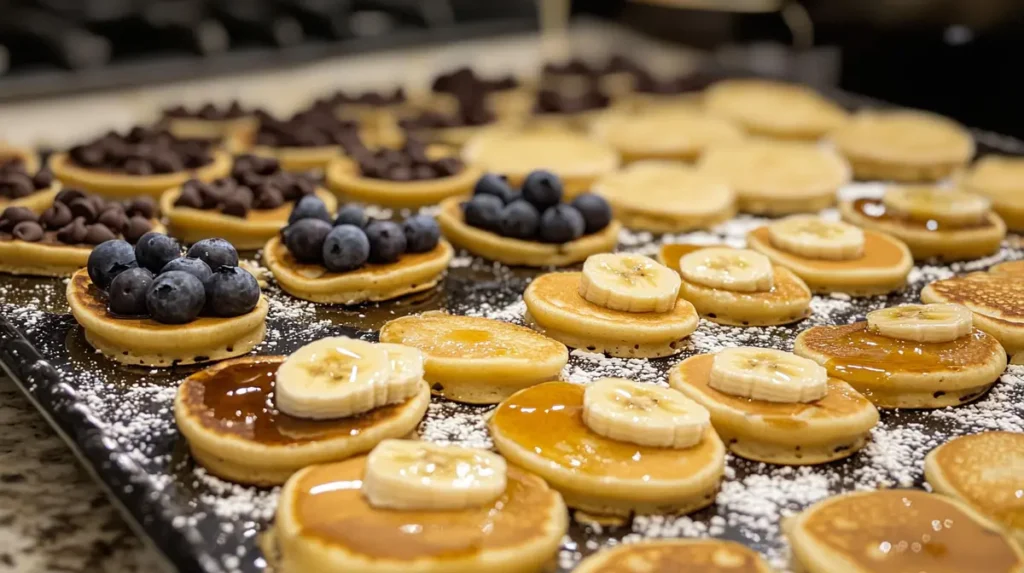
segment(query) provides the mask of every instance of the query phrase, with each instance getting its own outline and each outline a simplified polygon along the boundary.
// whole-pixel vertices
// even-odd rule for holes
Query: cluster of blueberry
[[[223,239],[206,239],[193,244],[184,256],[178,241],[164,234],[152,232],[143,235],[134,247],[124,240],[111,240],[98,245],[88,257],[87,271],[94,285],[107,293],[108,312],[116,316],[148,316],[158,322],[168,324],[187,324],[203,314],[218,317],[233,317],[248,313],[258,304],[261,288],[253,275],[238,266],[238,253],[230,243]]]
[[[210,141],[177,138],[169,132],[160,128],[136,127],[123,135],[113,131],[93,141],[73,147],[68,151],[71,162],[83,167],[143,176],[176,172],[198,168],[213,162]]]
[[[28,173],[23,162],[19,159],[5,161],[0,158],[0,198],[17,199],[27,196],[37,191],[49,188],[53,182],[54,176],[48,167],[44,167],[34,174]]]
[[[213,121],[219,121],[243,118],[252,115],[252,112],[244,108],[239,101],[233,100],[227,106],[219,107],[212,103],[207,103],[197,108],[191,109],[181,105],[168,108],[163,111],[163,116],[168,118],[181,119],[199,119]]]
[[[351,205],[341,208],[335,217],[331,216],[323,202],[315,196],[306,196],[297,203],[289,218],[289,224],[281,232],[282,240],[293,257],[301,263],[324,265],[331,272],[346,272],[358,269],[368,263],[385,264],[397,261],[402,254],[428,252],[436,247],[440,239],[440,228],[432,217],[421,215],[409,217],[401,224],[390,221],[370,219],[360,207]]]
[[[514,191],[503,177],[493,174],[486,174],[475,184],[473,199],[463,204],[464,219],[468,225],[511,238],[552,243],[565,243],[602,230],[611,222],[612,214],[610,206],[604,198],[592,193],[585,193],[578,196],[569,204],[563,203],[563,184],[555,174],[538,169],[527,176],[520,192]]]

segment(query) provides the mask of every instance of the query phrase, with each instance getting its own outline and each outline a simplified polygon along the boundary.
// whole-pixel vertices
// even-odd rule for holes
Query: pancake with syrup
[[[441,312],[430,312],[403,317],[390,321],[380,329],[380,342],[402,344],[419,349],[425,354],[425,379],[429,382],[434,393],[456,401],[475,404],[496,404],[522,388],[557,379],[568,360],[568,351],[563,344],[525,327],[492,319],[451,315]]]
[[[291,254],[279,237],[275,236],[268,241],[263,250],[264,262],[282,289],[296,297],[318,303],[349,304],[388,300],[434,288],[441,280],[454,252],[450,244],[442,239],[432,251],[422,253],[404,253],[395,263],[379,264],[368,264],[357,270],[345,272],[330,272],[323,265],[301,263]]]
[[[826,499],[783,521],[783,528],[790,542],[793,569],[802,573],[963,573],[967,572],[1018,573],[1024,571],[1024,554],[998,527],[965,504],[944,496],[917,491],[899,489],[850,493]]]
[[[978,329],[949,342],[921,342],[897,339],[871,332],[866,321],[847,325],[813,327],[800,333],[794,342],[794,353],[817,362],[827,369],[830,376],[846,381],[880,408],[934,408],[959,405],[978,399],[996,382],[1006,366],[1006,355],[995,338]]]
[[[707,427],[696,445],[686,448],[643,446],[606,437],[591,430],[583,420],[585,386],[562,382],[550,382],[522,390],[503,402],[494,412],[489,422],[489,429],[497,450],[511,462],[536,473],[561,492],[569,506],[595,516],[622,518],[634,514],[682,514],[695,511],[713,503],[723,475],[725,448],[714,429]]]
[[[243,315],[227,318],[202,316],[187,324],[162,324],[150,318],[112,316],[108,309],[106,295],[93,285],[85,269],[80,269],[72,275],[66,290],[67,301],[74,317],[84,330],[85,339],[95,348],[111,359],[124,364],[159,367],[193,364],[225,359],[246,354],[264,339],[268,303],[262,295],[254,309]]]
[[[274,400],[277,371],[286,356],[249,356],[223,362],[189,376],[179,387],[174,406],[175,417],[179,430],[188,442],[192,457],[212,474],[234,482],[263,486],[281,484],[293,473],[311,464],[342,460],[368,451],[383,439],[403,437],[414,431],[429,405],[429,390],[424,382],[418,393],[404,402],[373,409],[358,415],[335,419],[308,419],[291,416],[277,409]]]
[[[804,403],[775,402],[732,395],[713,388],[710,384],[714,355],[704,354],[688,358],[670,371],[669,380],[671,387],[682,392],[708,409],[715,429],[731,452],[745,458],[774,464],[807,465],[825,463],[850,456],[866,444],[871,430],[878,423],[879,415],[874,405],[844,381],[829,378],[827,394],[821,399]]]
[[[575,569],[575,573],[771,573],[771,569],[758,553],[736,542],[717,539],[671,539],[624,544],[597,552],[581,562]]]
[[[925,460],[925,477],[935,492],[957,498],[1004,527],[1024,549],[1024,434],[1015,432],[994,431],[954,438],[930,452]]]
[[[581,273],[577,272],[544,274],[535,278],[522,295],[527,308],[525,319],[530,326],[570,347],[622,357],[642,357],[651,358],[675,355],[685,347],[685,339],[698,327],[699,317],[692,304],[680,299],[669,312],[631,312],[606,308],[588,301],[579,294]]]
[[[999,340],[1013,364],[1022,363],[1024,348],[1024,283],[1017,275],[1005,272],[1004,266],[1002,271],[987,273],[975,273],[932,282],[921,291],[921,301],[931,303],[955,303],[964,305],[972,311],[975,326]]]
[[[559,494],[538,477],[512,465],[507,467],[505,490],[491,503],[455,510],[392,510],[373,507],[363,492],[368,458],[360,457],[336,463],[311,466],[296,473],[282,489],[273,530],[264,550],[277,573],[382,573],[404,571],[427,573],[535,573],[551,563],[568,528],[566,508]]]

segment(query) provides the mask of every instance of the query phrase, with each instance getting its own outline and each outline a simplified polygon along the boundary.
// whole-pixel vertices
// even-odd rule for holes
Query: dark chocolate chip
[[[155,217],[157,210],[157,204],[155,199],[146,196],[133,199],[127,206],[126,213],[128,216],[139,215],[147,219],[151,219]]]
[[[152,223],[147,219],[139,215],[135,215],[129,219],[127,224],[122,232],[124,239],[130,243],[134,244],[145,234],[152,230]]]
[[[197,209],[202,208],[203,202],[198,190],[193,186],[186,185],[181,188],[180,193],[174,204],[176,206],[192,208]]]
[[[208,183],[203,183],[198,189],[203,209],[212,209],[217,207],[221,203],[222,199],[221,190]]]
[[[118,235],[105,225],[97,223],[97,224],[88,225],[84,239],[84,242],[88,244],[97,245],[109,240],[115,239]]]
[[[36,242],[42,239],[44,235],[43,227],[39,223],[32,221],[23,221],[14,226],[11,234],[16,238],[28,242]]]
[[[77,217],[70,223],[57,231],[56,238],[63,243],[70,244],[77,244],[83,242],[87,233],[85,218]]]
[[[433,163],[433,167],[437,172],[439,176],[450,176],[460,172],[465,168],[461,160],[455,157],[447,157],[438,160]]]
[[[73,218],[70,208],[65,203],[55,202],[42,214],[40,220],[47,230],[57,230],[71,222]]]
[[[386,173],[386,178],[393,181],[410,181],[413,177],[413,170],[409,167],[400,165],[392,168]]]
[[[430,164],[421,164],[413,168],[413,178],[419,180],[427,180],[434,179],[438,176],[436,171]]]
[[[139,176],[145,176],[153,174],[155,172],[153,167],[149,161],[141,158],[129,158],[123,162],[122,168],[127,174]]]
[[[37,221],[38,219],[37,215],[31,210],[25,207],[19,206],[9,206],[0,215],[0,221],[3,221],[9,224],[11,228],[18,223],[25,221]]]
[[[27,174],[20,172],[9,172],[3,174],[0,178],[0,197],[5,197],[15,199],[24,197],[33,193],[36,189],[31,178]]]
[[[52,184],[54,180],[54,176],[49,167],[43,167],[33,176],[32,180],[35,188],[38,190],[49,188]]]
[[[58,192],[55,198],[55,202],[64,203],[62,204],[68,205],[76,199],[85,197],[85,193],[77,189],[65,188]]]
[[[109,208],[98,216],[96,222],[100,224],[104,225],[116,233],[120,233],[122,229],[127,225],[128,218],[122,208]]]
[[[73,200],[69,205],[70,210],[73,217],[80,217],[84,218],[85,222],[90,223],[94,221],[97,215],[97,209],[93,201],[91,201],[87,196]]]
[[[221,208],[221,212],[228,215],[244,218],[247,214],[253,203],[253,193],[248,187],[239,187],[229,196],[224,201]]]
[[[257,190],[254,202],[254,208],[259,209],[272,209],[278,207],[284,203],[284,199],[280,190],[270,186],[265,185]]]

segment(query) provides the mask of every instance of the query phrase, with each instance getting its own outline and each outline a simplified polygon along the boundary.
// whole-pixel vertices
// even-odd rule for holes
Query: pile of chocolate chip
[[[69,245],[86,244],[95,245],[120,237],[133,244],[141,237],[152,229],[151,219],[156,215],[156,203],[152,198],[144,197],[122,202],[106,200],[99,196],[72,189],[64,189],[58,193],[52,206],[39,216],[25,207],[9,207],[0,214],[0,236],[10,235],[14,238],[29,242],[38,242],[46,239]]]
[[[702,90],[714,83],[715,79],[709,75],[698,72],[675,77],[659,78],[648,72],[635,73],[635,91],[642,93],[669,95],[680,94]]]
[[[341,105],[351,104],[378,107],[403,104],[408,100],[404,89],[400,87],[389,93],[385,92],[371,91],[356,93],[350,93],[343,91],[339,91],[327,98],[324,98],[317,101],[317,105],[335,107]]]
[[[198,108],[190,109],[181,105],[165,109],[163,112],[164,117],[178,119],[198,119],[214,121],[218,121],[243,118],[252,115],[252,112],[244,108],[239,101],[233,100],[225,107],[219,107],[212,103],[207,103]]]
[[[425,143],[408,137],[405,145],[400,149],[383,148],[378,150],[355,153],[351,156],[358,162],[361,174],[365,177],[393,181],[411,181],[436,179],[451,176],[463,170],[464,164],[456,157],[446,157],[434,160],[427,156]]]
[[[346,146],[351,144],[354,139],[358,140],[358,124],[353,121],[345,121],[336,117],[330,109],[320,106],[315,106],[310,109],[296,114],[287,120],[279,120],[265,113],[257,113],[260,123],[256,138],[257,145],[273,147],[303,147]]]
[[[437,93],[448,93],[458,97],[475,94],[486,95],[486,93],[509,90],[518,87],[519,83],[514,76],[509,75],[493,79],[480,78],[471,68],[462,67],[436,77],[432,85],[432,90]]]
[[[588,82],[586,88],[578,93],[567,93],[560,90],[547,88],[539,90],[537,96],[534,107],[534,113],[562,113],[567,114],[578,113],[607,108],[610,103],[610,98],[594,83]]]
[[[282,171],[277,159],[250,155],[243,155],[236,158],[230,176],[209,183],[193,179],[184,184],[174,205],[206,210],[216,210],[224,214],[244,218],[251,209],[262,210],[277,208],[286,202],[294,202],[315,192],[315,185],[307,176]]]
[[[142,176],[171,173],[195,169],[212,163],[213,159],[211,141],[177,138],[164,129],[148,127],[135,127],[123,135],[113,131],[91,142],[73,147],[67,153],[74,164],[86,168]]]
[[[0,162],[0,198],[9,199],[18,199],[29,195],[37,191],[49,188],[53,182],[54,176],[48,167],[44,167],[34,174],[29,174],[20,160]]]
[[[472,126],[483,126],[494,122],[496,118],[495,114],[489,109],[482,93],[477,92],[471,95],[464,94],[456,96],[458,104],[456,113],[450,115],[435,111],[426,111],[415,117],[405,118],[399,121],[399,126],[408,131],[413,131],[421,129],[433,129]]]

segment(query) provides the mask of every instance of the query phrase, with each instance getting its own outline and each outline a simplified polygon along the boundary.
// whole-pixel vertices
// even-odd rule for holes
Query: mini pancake
[[[988,155],[977,160],[962,178],[958,181],[963,190],[986,196],[991,200],[993,209],[1004,221],[1010,230],[1019,232],[1024,230],[1024,159],[1010,156]]]
[[[1003,275],[1024,276],[1024,260],[1018,260],[1016,261],[1010,261],[997,264],[989,268],[988,271],[990,274]]]
[[[250,153],[266,157],[272,157],[277,159],[282,170],[294,173],[301,173],[313,171],[322,171],[334,160],[345,157],[345,153],[341,146],[337,145],[314,147],[273,147],[258,145],[251,148]]]
[[[518,265],[534,267],[563,266],[583,261],[592,254],[611,252],[615,248],[622,225],[616,219],[600,231],[563,244],[555,244],[509,238],[466,224],[461,206],[461,199],[457,197],[443,200],[436,218],[445,237],[456,245],[482,257],[509,265]]]
[[[16,239],[0,240],[0,272],[16,275],[55,277],[67,277],[86,266],[94,245],[82,244],[71,245],[58,242],[55,238],[56,232],[50,231],[44,234],[44,240],[37,242],[28,242]],[[155,219],[150,221],[152,232],[164,233],[164,227]]]
[[[915,110],[868,110],[855,113],[852,120],[830,134],[829,138],[836,148],[850,163],[858,180],[881,180],[905,182],[934,182],[949,176],[969,162],[975,151],[975,144],[969,132],[959,124],[943,116]]]
[[[578,291],[581,273],[577,272],[544,274],[535,278],[526,289],[523,296],[527,309],[526,321],[532,328],[569,346],[619,357],[653,358],[678,354],[685,346],[685,339],[697,328],[699,321],[698,313],[688,301],[679,300],[671,311],[663,313],[638,313],[608,309],[590,302],[580,296]]]
[[[862,257],[846,260],[829,260],[808,258],[776,248],[772,243],[768,227],[764,226],[753,230],[747,236],[748,247],[765,255],[775,264],[788,268],[801,278],[814,293],[842,292],[856,296],[868,296],[885,294],[903,288],[913,267],[913,258],[907,246],[897,239],[887,234],[870,230],[864,231],[864,248]]]
[[[745,128],[751,134],[780,139],[814,141],[847,122],[847,113],[840,107],[806,86],[754,79],[732,79],[718,82],[706,89],[703,97],[704,107],[709,113],[730,119]]]
[[[995,338],[977,329],[971,334],[949,342],[935,343],[900,340],[868,332],[866,321],[847,325],[813,327],[798,334],[794,344],[794,353],[817,362],[826,368],[831,376],[846,381],[880,408],[935,408],[959,405],[978,399],[998,380],[1006,366],[1006,355]]]
[[[764,326],[786,324],[799,321],[810,315],[811,291],[798,276],[785,267],[773,265],[774,273],[774,285],[770,291],[746,293],[710,288],[682,279],[679,297],[692,303],[702,317],[719,324],[734,326]],[[708,247],[708,245],[676,244],[664,244],[660,249],[658,258],[661,263],[678,272],[680,259],[685,254]]]
[[[49,164],[58,180],[65,186],[99,194],[105,197],[123,199],[143,195],[159,199],[161,194],[171,188],[179,187],[188,180],[194,178],[204,181],[210,181],[227,176],[230,172],[232,164],[231,156],[227,152],[220,150],[213,150],[213,162],[195,170],[153,175],[142,176],[96,170],[80,167],[71,162],[66,153],[55,154],[49,159]]]
[[[930,452],[925,460],[925,477],[935,492],[953,497],[966,503],[976,510],[1004,527],[1024,549],[1024,433],[995,431],[954,438]]]
[[[326,171],[326,182],[329,188],[338,195],[348,200],[384,206],[391,208],[412,208],[436,204],[447,198],[471,195],[475,184],[482,174],[479,170],[469,165],[455,175],[430,180],[410,181],[393,181],[362,176],[357,165],[347,159],[339,159],[328,164]]]
[[[451,315],[440,312],[430,312],[396,319],[385,324],[380,331],[380,341],[416,347],[425,354],[425,377],[434,393],[456,401],[474,404],[496,404],[522,388],[557,379],[568,360],[568,351],[563,344],[522,326],[491,319]]]
[[[709,410],[713,426],[731,452],[741,457],[773,464],[804,465],[820,464],[848,457],[866,445],[871,430],[880,420],[874,405],[845,382],[834,378],[829,379],[827,395],[819,400],[807,403],[782,403],[738,397],[718,391],[709,385],[714,354],[703,354],[688,358],[670,371],[669,384]]]
[[[609,144],[617,150],[625,163],[653,159],[694,161],[708,148],[715,145],[735,142],[744,138],[743,130],[729,120],[704,114],[698,110],[681,106],[672,107],[651,105],[639,112],[628,110],[607,112],[591,126],[591,136]]]
[[[796,213],[816,212],[833,205],[839,188],[850,181],[850,169],[845,160],[834,152],[811,143],[757,140],[712,147],[701,158],[697,165],[701,171],[726,181],[737,193],[739,211],[747,213],[772,216]]]
[[[179,386],[174,405],[174,413],[178,429],[188,442],[193,458],[214,475],[234,482],[263,486],[283,484],[292,473],[312,464],[341,460],[369,451],[383,439],[403,437],[414,431],[426,412],[430,397],[428,386],[423,382],[418,393],[404,402],[375,409],[352,417],[321,420],[297,418],[277,410],[273,405],[277,369],[286,356],[248,356],[225,361],[191,375]]]
[[[584,386],[563,382],[550,382],[522,390],[503,402],[493,413],[488,426],[497,450],[509,461],[537,474],[562,493],[568,506],[596,516],[627,517],[633,514],[681,514],[693,512],[713,503],[724,472],[725,446],[710,426],[701,441],[693,447],[681,449],[650,447],[609,439],[590,430],[582,420]]]
[[[600,551],[585,559],[574,569],[575,573],[771,573],[773,572],[758,553],[736,542],[717,539],[672,539],[623,544]]]
[[[162,121],[170,133],[179,138],[219,141],[231,152],[240,152],[251,146],[259,126],[258,120],[254,117],[245,117],[217,120],[204,119],[196,117],[167,117]]]
[[[158,367],[167,367],[215,361],[246,354],[264,339],[265,331],[265,320],[268,310],[268,303],[262,295],[255,309],[246,314],[231,318],[201,317],[187,324],[161,324],[149,318],[126,317],[121,319],[109,313],[105,295],[93,285],[85,269],[80,269],[72,275],[67,288],[66,295],[72,314],[84,330],[85,338],[91,345],[112,360],[125,364]]]
[[[980,273],[972,274],[936,281],[925,286],[921,293],[921,301],[928,303],[957,303],[968,307],[973,313],[974,326],[999,340],[1013,364],[1019,364],[1024,357],[1021,353],[1024,352],[1024,281],[1014,274]]]
[[[361,457],[337,463],[308,467],[295,474],[282,489],[275,522],[271,562],[278,573],[379,573],[405,571],[424,573],[521,573],[539,571],[552,561],[568,528],[567,512],[561,497],[540,478],[512,465],[508,466],[506,491],[494,502],[482,507],[453,511],[399,511],[374,509],[360,492],[367,458]]]
[[[905,243],[916,260],[936,258],[942,261],[951,261],[975,259],[997,252],[1006,233],[1006,226],[1000,217],[992,212],[987,213],[984,221],[975,225],[960,227],[945,226],[933,221],[918,221],[902,217],[888,212],[881,199],[863,198],[840,203],[839,210],[844,221],[866,229],[887,233]]]
[[[818,502],[797,515],[783,520],[783,528],[790,542],[794,569],[803,573],[962,573],[972,571],[991,573],[1019,573],[1024,570],[1024,554],[991,522],[964,504],[947,497],[914,490],[882,490],[878,491],[847,493]]]
[[[537,127],[533,129],[517,130],[489,130],[466,143],[462,150],[462,157],[465,162],[480,169],[505,175],[512,186],[519,187],[530,172],[539,169],[551,170],[562,180],[566,196],[570,198],[589,189],[594,181],[605,174],[614,171],[620,164],[618,153],[608,145],[562,129]]]
[[[41,162],[38,153],[30,148],[8,145],[0,141],[0,165],[11,159],[20,159],[26,170],[31,173],[35,173],[39,170]]]
[[[296,297],[313,302],[350,305],[367,302],[388,300],[434,288],[441,281],[454,251],[446,241],[441,240],[433,250],[423,253],[405,253],[395,263],[379,264],[368,264],[357,270],[339,273],[328,271],[323,265],[301,263],[294,258],[277,235],[266,243],[263,252],[264,263],[283,290]]]
[[[733,217],[736,212],[736,194],[723,180],[704,174],[682,164],[654,160],[634,162],[621,170],[603,177],[594,184],[593,191],[606,198],[612,207],[616,218],[629,228],[659,233],[675,233],[714,226]]]
[[[199,209],[174,205],[181,192],[180,187],[164,192],[160,198],[160,210],[166,218],[171,235],[189,244],[208,238],[223,238],[240,250],[257,250],[273,237],[286,225],[295,202],[286,202],[273,209],[250,209],[244,217],[231,216],[212,209]],[[324,203],[329,213],[334,213],[337,208],[337,201],[334,195],[319,187],[315,193]]]

